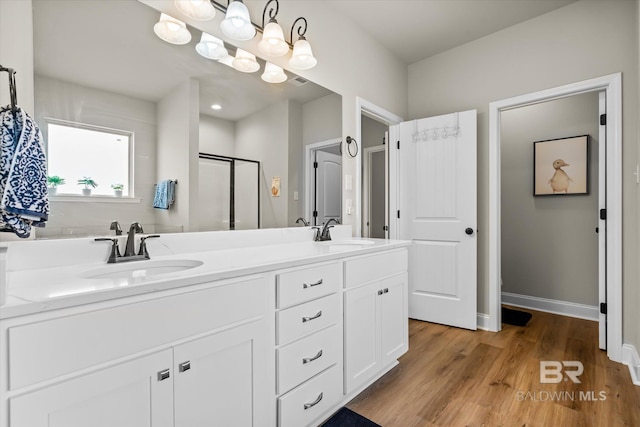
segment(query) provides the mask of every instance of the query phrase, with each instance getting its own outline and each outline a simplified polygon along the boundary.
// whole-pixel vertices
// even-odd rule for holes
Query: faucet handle
[[[118,240],[117,238],[95,238],[94,241],[110,241],[112,242],[111,251],[107,263],[116,263],[117,258],[121,257]]]
[[[315,230],[314,239],[314,241],[320,241],[321,232],[319,226],[314,226],[310,228],[313,230]]]
[[[147,235],[149,236],[144,236],[140,238],[140,243],[139,248],[138,255],[141,255],[148,259],[150,258],[150,257],[147,250],[146,244],[146,240],[150,238],[158,238],[161,236],[159,235]]]
[[[118,236],[122,235],[122,229],[119,223],[119,222],[114,220],[114,221],[111,222],[110,227],[109,229],[115,231],[115,235]]]

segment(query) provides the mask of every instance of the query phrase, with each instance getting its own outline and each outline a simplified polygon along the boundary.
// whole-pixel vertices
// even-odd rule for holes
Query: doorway
[[[606,338],[608,358],[619,363],[622,358],[622,201],[621,197],[622,183],[621,177],[622,163],[621,151],[622,145],[622,128],[621,73],[606,76],[491,103],[489,107],[490,159],[489,158],[490,182],[489,253],[489,296],[490,310],[486,325],[487,329],[498,332],[501,328],[501,274],[502,270],[501,257],[501,137],[500,133],[501,113],[511,109],[589,92],[605,92],[600,103],[606,112],[606,127],[602,126],[607,148],[603,151],[606,158],[605,167],[600,169],[605,171],[606,179],[604,186],[606,193],[605,210],[599,223],[600,232],[606,229],[606,259],[605,263],[606,273],[607,334]],[[601,260],[605,254],[600,254]]]
[[[342,223],[342,194],[341,189],[342,167],[342,158],[340,152],[340,139],[334,139],[310,144],[305,147],[305,214],[311,226],[320,226],[330,219],[335,219]]]
[[[502,303],[599,322],[599,220],[598,215],[600,198],[605,196],[599,180],[601,159],[600,152],[605,141],[600,139],[599,106],[599,92],[590,92],[511,109],[501,112],[501,255]],[[607,344],[603,338],[598,345],[605,350]]]
[[[363,165],[362,174],[363,178],[362,225],[362,237],[388,239],[388,220],[389,216],[388,197],[388,143],[389,126],[364,115],[361,118],[362,133]]]

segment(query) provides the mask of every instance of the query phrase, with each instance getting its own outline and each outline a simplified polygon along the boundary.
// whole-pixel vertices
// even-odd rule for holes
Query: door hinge
[[[399,220],[400,216],[400,210],[397,210],[397,217]]]
[[[313,217],[316,218],[317,218],[318,214],[317,210],[314,210],[313,213]]]
[[[607,303],[600,303],[600,313],[606,315],[607,313]]]
[[[601,114],[600,117],[600,125],[604,125],[608,124],[606,122],[606,114]]]
[[[397,148],[399,151],[400,147],[400,142],[398,139],[397,144]]]
[[[316,160],[313,164],[313,167],[317,169],[318,167],[318,163]]]
[[[382,145],[385,145],[386,143],[386,137],[383,137],[382,140]]]
[[[601,220],[606,220],[606,209],[600,209],[600,211],[599,216]]]

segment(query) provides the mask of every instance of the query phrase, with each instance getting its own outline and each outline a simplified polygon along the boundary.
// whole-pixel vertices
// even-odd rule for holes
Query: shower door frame
[[[261,205],[260,182],[260,168],[261,164],[260,161],[235,157],[205,153],[199,152],[199,158],[204,159],[228,162],[230,165],[230,200],[229,223],[229,230],[235,230],[235,162],[238,161],[253,163],[257,164],[258,171],[256,179],[257,199],[258,199],[257,208],[257,228],[261,229]]]

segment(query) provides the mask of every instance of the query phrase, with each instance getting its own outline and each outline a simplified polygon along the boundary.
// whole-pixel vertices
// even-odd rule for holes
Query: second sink
[[[201,266],[204,262],[196,260],[159,260],[157,261],[146,261],[134,262],[123,264],[115,264],[102,267],[91,270],[84,273],[83,277],[91,279],[133,279],[159,275],[177,272],[194,268]]]

